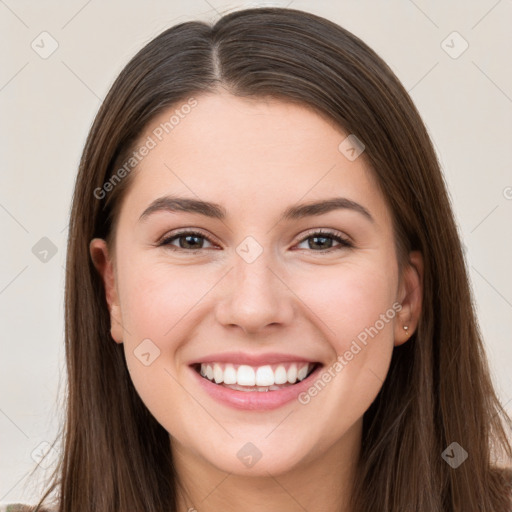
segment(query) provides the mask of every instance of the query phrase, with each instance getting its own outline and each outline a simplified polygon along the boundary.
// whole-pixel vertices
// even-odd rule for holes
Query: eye
[[[307,241],[313,241],[307,244],[309,249],[320,249],[312,251],[323,253],[345,248],[351,248],[355,246],[347,239],[335,232],[323,230],[317,230],[309,234],[298,243],[301,244]],[[165,238],[157,246],[165,246],[170,249],[178,251],[195,252],[205,249],[204,244],[204,240],[208,243],[213,244],[210,238],[206,236],[202,233],[197,231],[181,231]],[[333,247],[332,243],[334,241],[339,244]],[[178,246],[173,242],[178,241]]]
[[[192,231],[182,231],[175,234],[162,240],[159,246],[167,246],[173,250],[186,250],[189,252],[193,252],[198,251],[204,248],[200,240],[206,240],[211,244],[211,240],[200,232]],[[171,243],[179,239],[178,246]]]
[[[312,240],[313,241],[308,243],[309,249],[320,246],[320,250],[316,250],[312,252],[328,252],[335,250],[346,248],[352,248],[355,246],[347,239],[335,232],[322,230],[318,230],[311,233],[306,237],[302,239],[301,243]],[[333,247],[332,242],[333,240],[339,243],[339,245]]]

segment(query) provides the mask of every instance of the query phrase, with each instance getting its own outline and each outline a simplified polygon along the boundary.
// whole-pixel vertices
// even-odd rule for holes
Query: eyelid
[[[169,232],[167,232],[160,238],[158,242],[161,242],[180,235],[189,234],[196,234],[201,236],[209,240],[209,241],[213,241],[215,239],[209,234],[208,234],[200,228],[190,227],[185,228],[178,228]]]
[[[325,228],[313,228],[304,234],[299,241],[299,243],[314,235],[326,235],[335,238],[339,238],[343,240],[346,244],[354,245],[352,238],[337,230]]]

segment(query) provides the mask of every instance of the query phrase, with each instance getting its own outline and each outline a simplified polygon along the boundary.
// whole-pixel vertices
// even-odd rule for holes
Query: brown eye
[[[308,249],[311,249],[315,252],[319,252],[335,250],[342,248],[353,247],[353,244],[349,241],[336,233],[327,231],[319,231],[310,234],[299,243],[303,243],[308,241]],[[338,242],[339,245],[333,247],[333,241]]]
[[[182,250],[191,252],[200,250],[205,248],[204,243],[205,239],[210,243],[209,239],[201,233],[190,231],[185,231],[183,232],[177,233],[164,239],[159,245],[162,246],[166,246],[173,250]],[[172,243],[178,239],[178,246]]]

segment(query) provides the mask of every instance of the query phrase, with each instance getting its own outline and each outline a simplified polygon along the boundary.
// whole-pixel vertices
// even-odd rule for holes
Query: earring
[[[410,333],[408,331],[409,327],[405,325],[403,327],[406,332],[406,333],[409,337]]]

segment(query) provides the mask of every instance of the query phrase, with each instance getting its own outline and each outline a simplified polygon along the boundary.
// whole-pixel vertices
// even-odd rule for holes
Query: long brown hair
[[[53,490],[58,490],[59,512],[149,512],[176,511],[177,479],[171,455],[169,434],[151,415],[133,387],[125,362],[122,345],[114,343],[110,335],[110,319],[102,282],[89,256],[89,241],[95,237],[108,238],[111,248],[120,203],[132,180],[129,172],[107,193],[99,193],[123,164],[151,119],[164,110],[221,87],[240,97],[272,97],[309,106],[364,142],[366,158],[391,209],[400,263],[412,249],[421,251],[424,259],[423,308],[418,329],[407,343],[395,348],[388,375],[378,396],[364,415],[362,448],[353,496],[354,511],[421,512],[511,512],[510,474],[504,467],[512,458],[508,429],[512,426],[493,388],[473,305],[460,239],[436,154],[420,116],[403,86],[382,59],[357,37],[329,20],[298,10],[278,8],[245,9],[221,17],[213,26],[202,22],[184,22],[163,32],[135,55],[116,79],[99,110],[84,147],[75,188],[69,228],[65,301],[65,341],[68,384],[62,454],[40,506]],[[467,451],[468,458],[455,470],[441,456],[454,441]]]

